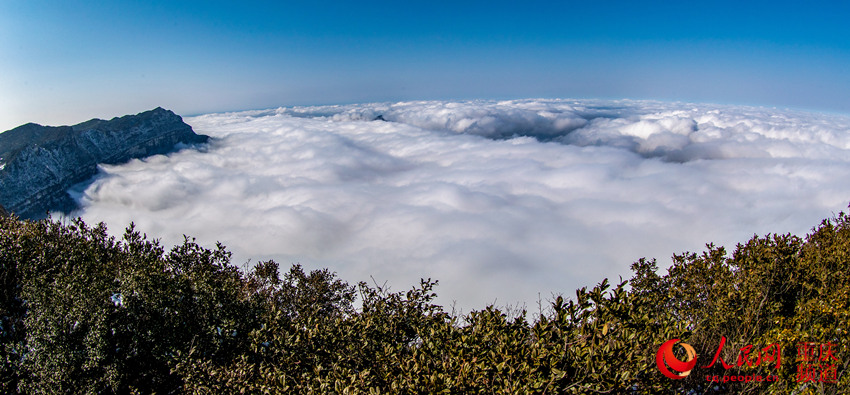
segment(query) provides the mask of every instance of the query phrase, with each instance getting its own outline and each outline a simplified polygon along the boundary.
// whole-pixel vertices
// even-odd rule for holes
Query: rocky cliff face
[[[73,185],[87,180],[97,174],[97,164],[119,164],[133,159],[172,152],[177,144],[195,144],[207,142],[209,136],[195,134],[191,127],[183,122],[181,117],[168,110],[157,108],[143,113],[105,120],[95,119],[72,126],[48,127],[35,124],[27,124],[0,134],[0,206],[22,218],[40,218],[47,210],[68,212],[76,207],[76,203],[66,192]]]

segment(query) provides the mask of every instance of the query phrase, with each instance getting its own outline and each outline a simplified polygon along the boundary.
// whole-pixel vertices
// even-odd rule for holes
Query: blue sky
[[[31,121],[44,124],[71,124],[95,117],[106,118],[162,106],[183,115],[276,106],[430,99],[502,99],[530,97],[655,99],[773,106],[850,113],[850,28],[845,27],[850,4],[843,2],[643,2],[625,1],[545,2],[371,1],[363,2],[165,1],[74,1],[2,0],[0,12],[0,131]]]

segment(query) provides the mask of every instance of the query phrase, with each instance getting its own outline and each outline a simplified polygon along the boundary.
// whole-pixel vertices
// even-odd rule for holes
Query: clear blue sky
[[[850,2],[797,2],[765,1],[671,2],[587,0],[583,2],[343,1],[336,2],[238,1],[83,1],[1,0],[0,5],[0,131],[31,121],[44,124],[74,123],[94,117],[111,117],[161,106],[185,115],[208,112],[282,106],[395,100],[547,97],[656,99],[777,106],[850,113]]]

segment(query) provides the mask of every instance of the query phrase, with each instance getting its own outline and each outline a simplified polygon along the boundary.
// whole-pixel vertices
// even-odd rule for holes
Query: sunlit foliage
[[[725,248],[709,245],[704,253],[675,255],[667,274],[660,274],[655,261],[642,259],[632,264],[633,278],[613,284],[606,279],[595,287],[578,289],[574,295],[556,297],[535,313],[507,312],[492,305],[462,316],[447,312],[435,302],[437,281],[427,280],[403,293],[364,283],[350,285],[327,270],[305,271],[297,264],[281,275],[277,262],[261,262],[245,273],[232,265],[226,248],[205,249],[190,238],[168,251],[130,226],[119,240],[109,236],[103,224],[92,227],[82,222],[21,221],[13,217],[0,217],[0,281],[0,391],[7,393],[464,393],[792,393],[845,393],[850,386],[848,321],[850,317],[850,217],[842,213],[823,222],[804,238],[784,234],[754,237],[728,254]],[[798,382],[797,345],[801,342],[831,343],[837,362],[837,383]],[[677,337],[697,349],[698,367],[685,380],[672,380],[659,373],[655,357],[660,344]],[[723,336],[727,339],[719,357],[733,365],[742,347],[778,344],[782,352],[781,367],[765,363],[726,369],[718,363],[706,369]],[[705,376],[735,374],[779,375],[776,382],[709,383]]]

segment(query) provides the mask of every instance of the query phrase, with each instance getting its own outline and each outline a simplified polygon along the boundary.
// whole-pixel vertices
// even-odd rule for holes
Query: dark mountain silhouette
[[[132,159],[173,152],[179,144],[198,144],[207,142],[210,137],[196,134],[179,116],[168,110],[158,108],[135,115],[129,115],[108,120],[94,119],[72,126],[49,127],[31,123],[0,133],[0,207],[23,218],[42,218],[48,210],[68,212],[76,208],[76,203],[66,191],[73,185],[91,179],[97,172],[97,164],[117,164],[126,162]]]

